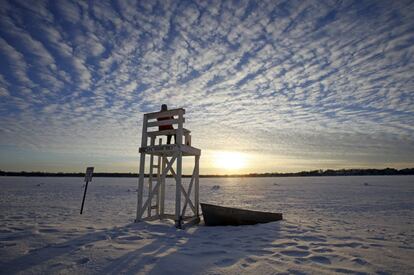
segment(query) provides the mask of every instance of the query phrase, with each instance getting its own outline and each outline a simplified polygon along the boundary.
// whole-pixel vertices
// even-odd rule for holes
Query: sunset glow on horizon
[[[243,168],[247,168],[245,167],[248,166],[246,155],[238,152],[218,151],[215,156],[214,159],[215,168],[219,171],[224,171],[234,173],[243,171]]]

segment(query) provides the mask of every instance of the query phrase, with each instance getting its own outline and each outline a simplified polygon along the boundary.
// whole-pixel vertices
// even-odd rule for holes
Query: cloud
[[[26,69],[27,71],[28,66],[24,59],[23,55],[10,45],[7,41],[0,37],[0,47],[2,50],[1,54],[2,54],[3,59],[8,65],[11,69],[8,73],[14,76],[14,78],[24,85],[33,86],[32,82],[27,75]],[[6,82],[3,76],[2,78],[2,82]]]
[[[5,1],[0,10],[0,54],[5,65],[0,68],[0,98],[0,111],[3,116],[1,144],[64,152],[69,151],[92,155],[96,153],[133,157],[139,142],[142,113],[157,110],[162,103],[187,109],[187,127],[192,130],[194,143],[205,150],[235,150],[300,159],[325,159],[327,163],[376,163],[375,159],[384,159],[384,165],[403,159],[406,164],[414,163],[414,147],[413,100],[414,73],[413,50],[414,8],[407,0],[390,3],[375,2],[347,3],[309,1],[305,2],[241,1],[237,4],[230,2],[206,2],[202,1],[176,2],[120,1],[88,3],[81,1],[52,2],[38,1],[32,6],[23,1]]]

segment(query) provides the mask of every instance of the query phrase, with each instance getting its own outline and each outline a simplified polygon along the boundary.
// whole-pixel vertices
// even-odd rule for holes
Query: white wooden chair
[[[139,149],[140,154],[140,163],[137,206],[136,221],[170,218],[174,219],[177,228],[182,228],[188,225],[199,223],[199,162],[201,150],[191,146],[191,138],[190,131],[183,127],[185,110],[181,108],[164,111],[144,114],[143,122],[141,146]],[[175,214],[170,214],[165,213],[165,180],[168,174],[171,174],[175,180]],[[194,157],[194,166],[191,179],[187,191],[182,183],[182,157]],[[146,155],[150,156],[148,179],[148,186],[144,185],[145,165]],[[161,137],[168,135],[176,135],[175,144],[163,144]],[[174,129],[158,131],[158,127],[164,125],[173,125]],[[187,205],[191,209],[192,215],[186,216]],[[148,195],[144,202],[144,189],[148,187]],[[171,119],[161,120],[157,120],[157,118],[173,117]],[[181,204],[181,195],[184,194],[184,205]],[[176,169],[172,168],[176,162]],[[158,144],[155,143],[158,136]],[[193,192],[194,198],[190,198]]]

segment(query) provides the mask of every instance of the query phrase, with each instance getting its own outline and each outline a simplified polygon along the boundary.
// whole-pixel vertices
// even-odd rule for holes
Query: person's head
[[[166,104],[162,104],[161,107],[161,111],[165,111],[169,109],[168,108]]]

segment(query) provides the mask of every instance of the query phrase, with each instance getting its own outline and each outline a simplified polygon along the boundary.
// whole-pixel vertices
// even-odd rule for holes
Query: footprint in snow
[[[224,267],[229,266],[235,263],[237,261],[233,258],[225,258],[220,260],[216,262],[215,261],[215,265],[217,265],[221,267]]]
[[[121,237],[117,239],[124,240],[132,241],[137,240],[142,240],[143,238],[139,236],[128,236],[124,237]]]
[[[281,251],[280,253],[286,256],[295,257],[305,257],[309,255],[310,253],[306,251],[298,250],[283,250],[285,251]]]
[[[84,258],[77,260],[76,263],[77,264],[79,265],[88,263],[90,260],[89,258],[85,257]]]
[[[41,233],[55,233],[60,231],[58,229],[50,228],[46,228],[44,229],[39,229],[38,231]]]
[[[333,252],[333,250],[328,248],[319,248],[311,250],[314,252],[321,253]]]
[[[317,263],[326,265],[331,264],[331,262],[327,257],[321,256],[312,256],[308,258],[310,259],[310,260]]]
[[[332,245],[332,246],[337,247],[347,247],[354,248],[362,246],[362,243],[356,242],[348,242],[344,243],[337,243]]]
[[[258,261],[250,257],[248,257],[244,259],[247,263],[252,264],[257,262]]]
[[[352,262],[359,265],[366,265],[368,262],[361,258],[356,257],[356,258],[351,259]]]

